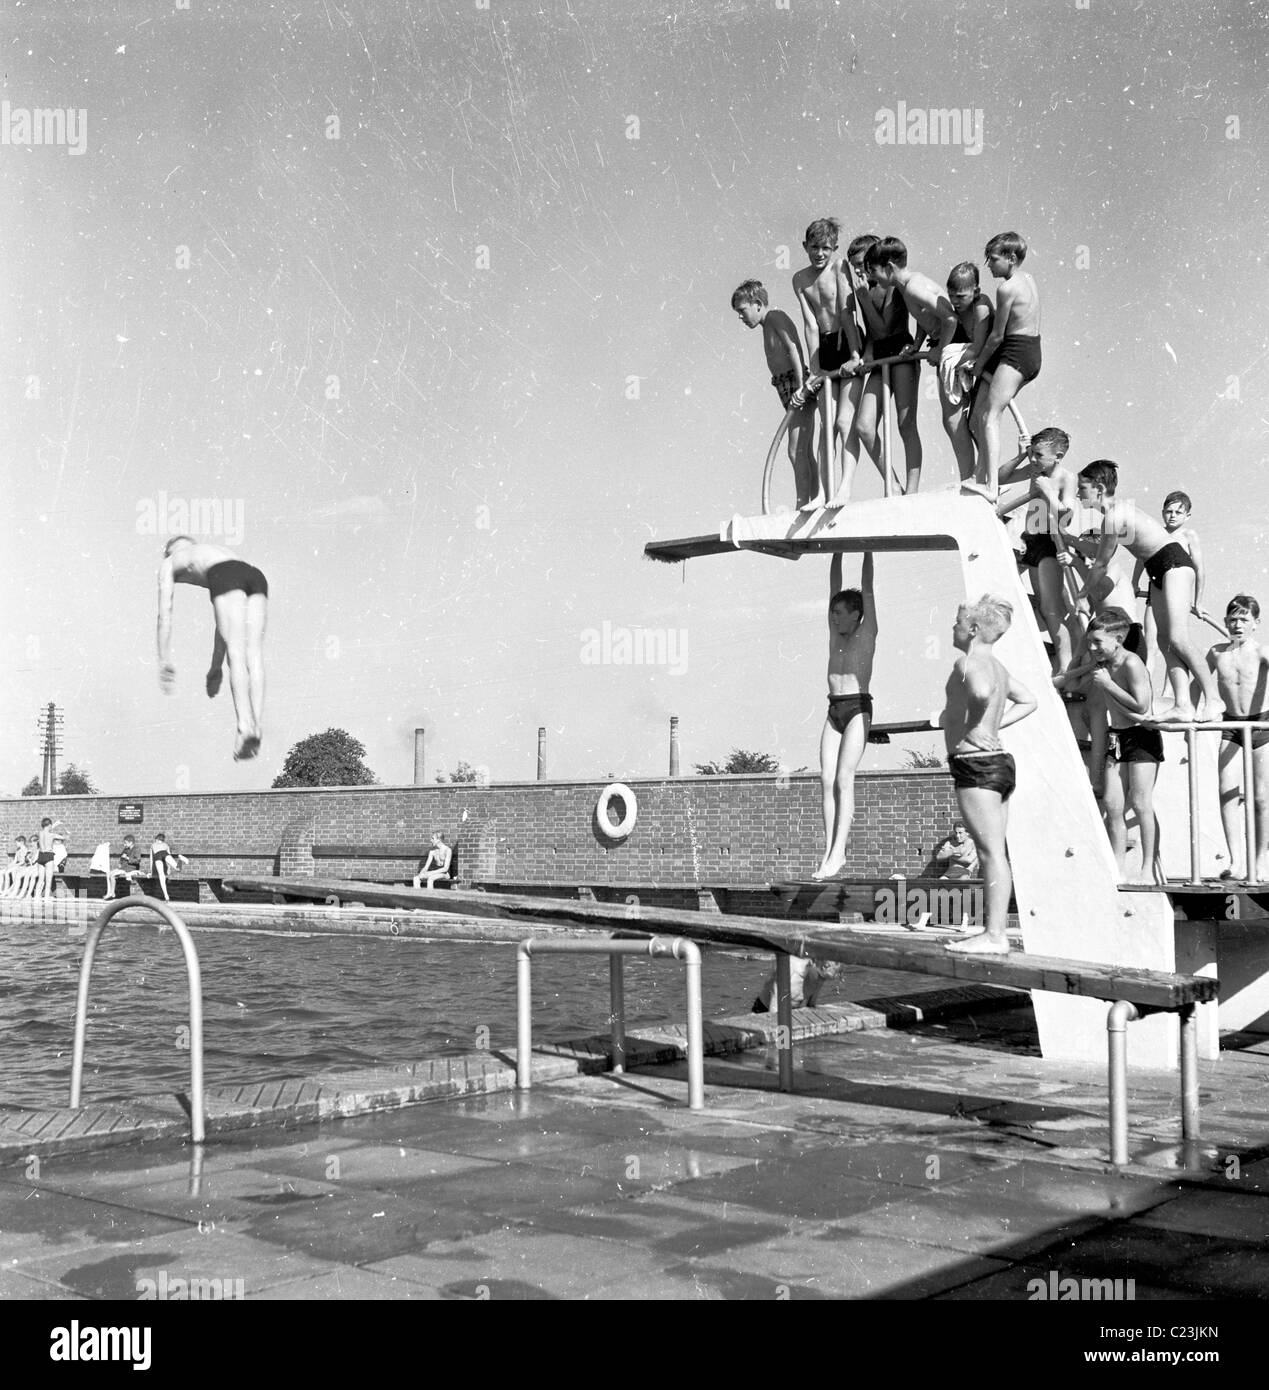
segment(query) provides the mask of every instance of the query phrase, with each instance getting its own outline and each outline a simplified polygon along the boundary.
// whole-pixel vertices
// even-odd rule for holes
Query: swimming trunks
[[[1123,642],[1124,649],[1144,660],[1143,655],[1145,648],[1144,630],[1142,624],[1138,622],[1132,622],[1128,633]]]
[[[1108,732],[1108,756],[1117,763],[1149,762],[1160,763],[1164,760],[1162,733],[1157,729],[1136,725],[1120,729],[1111,728]]]
[[[1055,538],[1047,532],[1038,532],[1026,531],[1024,535],[1024,550],[1019,558],[1019,564],[1023,567],[1033,568],[1038,566],[1041,559],[1048,558],[1056,559],[1058,553]]]
[[[873,712],[873,699],[870,693],[863,692],[853,694],[829,696],[828,721],[837,733],[844,734],[851,721],[858,715],[862,714],[871,719]]]
[[[1260,711],[1241,715],[1237,715],[1226,712],[1224,716],[1225,721],[1232,722],[1247,723],[1269,721],[1269,711]],[[1252,733],[1252,747],[1258,749],[1269,743],[1269,729],[1254,729]],[[1224,730],[1220,733],[1222,742],[1242,744],[1243,736],[1242,731]]]
[[[54,857],[53,852],[44,851],[39,852],[35,861],[37,865],[45,865],[51,863]]]
[[[1016,767],[1012,755],[1004,752],[982,752],[949,755],[948,766],[956,789],[985,789],[998,792],[1002,800],[1007,800],[1016,787]]]
[[[1174,541],[1168,543],[1146,560],[1144,567],[1153,588],[1163,590],[1163,576],[1172,569],[1185,568],[1195,569],[1191,554],[1179,543]]]
[[[900,333],[876,339],[871,345],[871,352],[874,360],[896,356],[913,344],[914,340],[909,330],[905,329]],[[919,365],[919,359],[913,358],[913,365]]]
[[[791,406],[793,396],[799,388],[800,384],[798,374],[792,370],[772,376],[771,382],[777,391],[783,407],[787,410]],[[814,395],[818,390],[822,379],[816,378],[813,382],[806,384],[806,394],[808,398]]]
[[[1042,363],[1040,335],[1006,334],[1000,346],[989,360],[983,370],[983,375],[991,375],[997,366],[1003,364],[1012,366],[1021,374],[1024,384],[1033,380],[1039,375]]]
[[[834,371],[847,363],[851,354],[845,329],[822,337],[819,349],[819,369],[824,372]]]
[[[233,591],[241,590],[248,596],[259,594],[267,597],[269,592],[266,578],[259,569],[240,560],[235,559],[217,563],[209,568],[206,577],[209,594],[212,599]]]

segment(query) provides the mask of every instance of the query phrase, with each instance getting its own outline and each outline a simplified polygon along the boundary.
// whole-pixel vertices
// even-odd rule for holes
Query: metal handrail
[[[1228,720],[1193,722],[1145,720],[1140,721],[1164,732],[1180,732],[1185,734],[1187,747],[1191,874],[1190,883],[1196,885],[1202,882],[1201,871],[1200,820],[1197,751],[1197,734],[1207,732],[1239,731],[1242,735],[1244,822],[1247,884],[1257,883],[1255,864],[1256,822],[1254,799],[1253,733],[1258,730],[1269,730],[1269,721],[1232,721]]]
[[[201,977],[196,949],[188,929],[168,903],[145,896],[121,899],[106,905],[88,930],[78,985],[69,1105],[71,1109],[80,1109],[86,1030],[86,1017],[90,980],[98,941],[111,918],[130,906],[152,909],[175,930],[180,940],[186,964],[190,995],[190,1033],[191,1079],[190,1093],[191,1137],[195,1145],[204,1142],[205,1130]]]
[[[610,959],[610,1015],[614,1073],[625,1072],[625,1039],[623,955],[678,959],[686,966],[688,1099],[689,1109],[696,1111],[704,1109],[703,1034],[701,996],[701,952],[696,943],[684,938],[655,937],[634,939],[604,939],[524,940],[517,946],[517,1031],[516,1086],[519,1091],[531,1089],[531,1027],[531,958],[534,953],[608,954]]]

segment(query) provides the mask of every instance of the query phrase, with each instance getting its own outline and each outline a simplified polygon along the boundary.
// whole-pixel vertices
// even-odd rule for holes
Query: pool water
[[[205,1084],[265,1081],[470,1051],[482,1045],[510,1053],[515,1043],[515,945],[319,937],[273,937],[232,932],[194,931],[203,983]],[[90,1103],[187,1089],[189,1078],[187,982],[177,936],[146,925],[123,924],[107,932],[97,948],[89,1004],[83,1099]],[[0,1102],[29,1106],[64,1105],[69,1092],[75,1001],[85,936],[60,924],[6,921],[0,926]],[[545,956],[533,960],[534,1040],[561,1039],[607,1031],[608,957]],[[678,962],[626,960],[626,1027],[686,1019],[684,969]],[[760,961],[709,952],[701,972],[704,1017],[746,1013],[771,966]]]

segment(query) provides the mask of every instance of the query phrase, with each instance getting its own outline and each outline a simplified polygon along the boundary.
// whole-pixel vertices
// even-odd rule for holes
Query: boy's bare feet
[[[983,932],[962,940],[956,940],[945,943],[945,950],[963,954],[977,954],[1000,955],[1008,954],[1010,949],[1008,938],[998,940]]]
[[[799,510],[804,513],[808,513],[823,509],[826,504],[826,500],[822,490],[814,497],[802,505]]]
[[[985,484],[972,480],[966,480],[960,484],[959,491],[963,494],[980,496],[995,506],[999,499],[998,490],[993,490]]]
[[[1155,723],[1190,723],[1199,722],[1199,717],[1194,709],[1186,706],[1171,703],[1157,708],[1146,722]]]
[[[213,699],[218,693],[223,683],[223,668],[214,668],[208,671],[205,684],[208,697]]]
[[[249,760],[255,757],[259,747],[260,735],[249,732],[239,731],[235,740],[233,756],[235,760]]]
[[[845,865],[844,857],[824,860],[819,867],[811,876],[812,880],[822,880],[830,878],[841,872]]]
[[[845,491],[840,491],[829,500],[825,506],[829,509],[838,509],[849,504],[850,500],[849,493]]]

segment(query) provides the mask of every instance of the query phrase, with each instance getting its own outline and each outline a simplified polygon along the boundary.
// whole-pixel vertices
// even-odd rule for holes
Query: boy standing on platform
[[[821,780],[826,848],[824,858],[811,878],[822,881],[840,872],[845,864],[845,847],[854,817],[854,778],[867,744],[874,705],[869,690],[876,648],[877,622],[874,598],[874,566],[872,553],[864,554],[860,589],[841,590],[842,555],[834,553],[830,568],[828,712],[820,743]]]
[[[1193,614],[1205,620],[1208,616],[1201,607],[1205,576],[1199,535],[1188,523],[1192,510],[1192,501],[1186,493],[1178,490],[1167,494],[1162,507],[1163,525],[1168,534],[1189,553],[1195,570]],[[1156,625],[1147,606],[1145,629],[1146,652],[1142,657],[1149,668],[1151,656],[1157,645]],[[1132,578],[1134,591],[1138,590],[1144,563],[1138,560]],[[1149,597],[1147,590],[1138,592],[1140,597]]]
[[[751,279],[742,283],[732,295],[731,305],[746,328],[762,327],[763,345],[772,383],[786,412],[793,404],[796,412],[790,421],[787,433],[788,456],[794,472],[797,506],[802,507],[815,493],[815,474],[812,454],[814,434],[814,405],[807,395],[813,395],[821,383],[817,378],[808,383],[796,326],[783,310],[769,307],[768,293],[759,281]]]
[[[1269,730],[1252,730],[1255,828],[1255,866],[1240,874],[1234,867],[1240,858],[1246,860],[1245,799],[1249,793],[1242,780],[1243,736],[1240,731],[1226,730],[1222,732],[1218,766],[1222,819],[1231,865],[1221,876],[1260,882],[1269,881]],[[1230,600],[1225,617],[1231,640],[1211,647],[1206,660],[1216,676],[1227,722],[1269,721],[1269,656],[1256,640],[1260,611],[1257,599],[1241,593]]]
[[[821,442],[823,460],[813,495],[799,510],[812,511],[825,507],[834,493],[832,464],[839,437],[844,441],[851,428],[841,407],[844,393],[841,378],[852,375],[860,360],[860,345],[853,318],[846,305],[849,290],[837,253],[841,225],[834,217],[815,220],[807,228],[804,245],[810,264],[795,274],[792,283],[802,311],[810,370],[830,380],[823,398],[826,420],[830,404],[836,406],[836,421],[831,438],[826,430]]]
[[[1000,453],[1000,420],[1005,409],[1025,385],[1036,378],[1041,370],[1040,307],[1038,291],[1031,275],[1018,269],[1028,252],[1025,240],[1014,231],[994,235],[985,248],[986,264],[1000,282],[993,325],[980,355],[967,365],[971,379],[983,378],[987,388],[979,390],[970,426],[978,447],[978,470],[975,483],[965,485],[968,490],[980,492],[994,504],[997,500]]]
[[[961,814],[977,849],[985,891],[985,930],[968,938],[947,943],[947,949],[970,954],[1003,954],[1008,952],[1007,921],[1012,882],[1006,847],[1007,802],[1016,785],[1015,761],[1002,747],[998,731],[1021,720],[1036,710],[1036,698],[995,658],[992,648],[1012,623],[1012,606],[1004,600],[985,594],[976,604],[959,606],[952,639],[959,654],[946,686],[946,706],[942,720],[949,765]]]
[[[931,278],[908,268],[908,248],[896,237],[884,237],[865,253],[865,264],[876,284],[891,292],[891,301],[902,307],[893,327],[888,322],[884,336],[875,336],[870,349],[874,361],[900,354],[915,357],[927,336],[934,346],[936,364],[956,333],[957,320],[945,291]],[[904,443],[907,476],[905,493],[914,493],[919,487],[923,456],[917,421],[917,385],[919,361],[910,364],[895,364],[890,373],[899,433]],[[907,329],[907,315],[914,317],[920,331],[914,341]]]
[[[1195,569],[1188,550],[1171,538],[1161,525],[1133,504],[1116,498],[1118,466],[1109,460],[1096,460],[1079,472],[1077,497],[1082,505],[1099,508],[1103,513],[1100,544],[1090,574],[1090,588],[1102,578],[1120,542],[1137,559],[1142,561],[1150,580],[1149,605],[1154,616],[1173,694],[1173,703],[1155,714],[1158,721],[1200,722],[1212,716],[1220,704],[1215,680],[1188,625],[1194,602]],[[1191,677],[1199,682],[1202,693],[1196,710],[1189,694]]]

